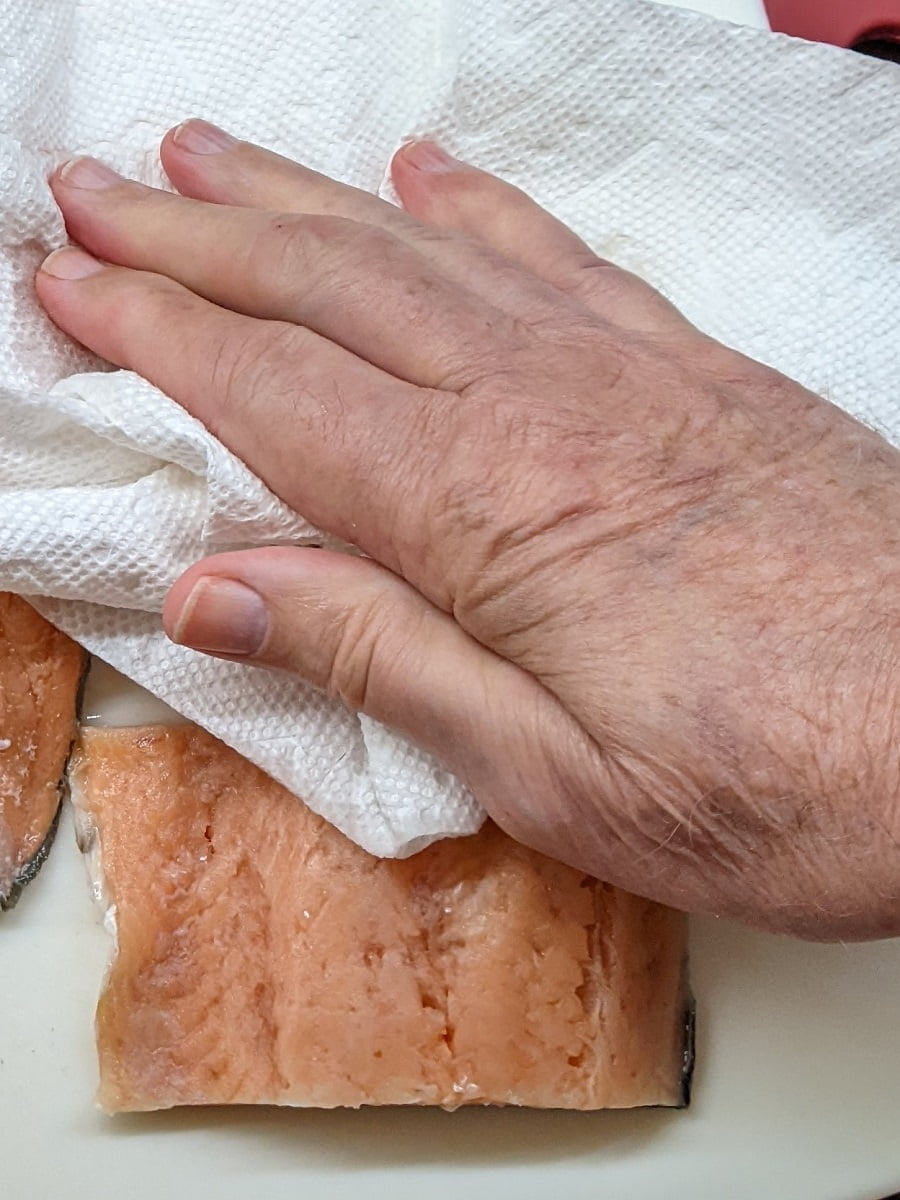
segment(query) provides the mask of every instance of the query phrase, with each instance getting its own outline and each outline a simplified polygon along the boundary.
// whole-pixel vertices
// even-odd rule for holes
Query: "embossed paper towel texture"
[[[635,1],[513,0],[488,5],[437,0],[309,0],[94,1],[0,0],[0,586],[38,597],[50,618],[99,655],[243,752],[372,852],[403,855],[434,838],[477,828],[481,813],[462,787],[427,756],[365,718],[356,718],[300,683],[204,658],[165,641],[158,616],[165,590],[187,564],[221,548],[301,539],[313,532],[175,405],[130,373],[106,373],[50,326],[34,301],[30,280],[42,256],[65,239],[46,181],[49,166],[76,152],[94,153],[146,182],[160,183],[157,141],[169,124],[199,114],[352,183],[389,194],[384,171],[393,148],[412,134],[436,135],[451,149],[527,188],[602,252],[650,278],[708,332],[802,380],[898,440],[897,353],[900,335],[900,69]]]

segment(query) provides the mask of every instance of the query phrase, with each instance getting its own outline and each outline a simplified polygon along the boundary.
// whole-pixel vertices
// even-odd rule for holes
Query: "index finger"
[[[404,383],[305,327],[238,314],[214,304],[165,276],[103,264],[77,248],[55,252],[45,263],[35,282],[41,301],[56,324],[108,361],[141,374],[200,420],[290,506],[325,531],[356,546],[394,571],[400,568],[397,540],[414,542],[422,533],[414,528],[424,507],[415,500],[436,441],[419,436],[424,425],[439,427],[444,394]],[[408,460],[411,446],[416,458],[412,471]]]

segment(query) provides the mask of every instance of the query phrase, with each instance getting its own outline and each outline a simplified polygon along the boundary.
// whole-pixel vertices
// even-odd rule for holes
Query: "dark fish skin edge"
[[[36,877],[47,858],[56,836],[62,811],[64,784],[59,784],[60,798],[55,814],[44,839],[36,853],[20,869],[14,878],[8,892],[0,894],[0,911],[8,911],[14,908],[27,885]]]
[[[690,1105],[695,1060],[696,1032],[696,1006],[693,994],[689,990],[687,1003],[684,1013],[684,1037],[681,1086],[681,1102],[677,1107],[683,1109]]]
[[[683,1032],[682,1053],[681,1088],[679,1100],[673,1104],[662,1104],[639,1106],[644,1108],[653,1109],[662,1108],[680,1110],[688,1108],[691,1100],[693,1076],[696,1058],[696,1001],[689,982],[688,960],[685,959],[683,971],[685,1002],[682,1018],[682,1028]],[[896,1200],[894,1197],[885,1197],[884,1200]],[[900,1192],[896,1199],[900,1200]]]

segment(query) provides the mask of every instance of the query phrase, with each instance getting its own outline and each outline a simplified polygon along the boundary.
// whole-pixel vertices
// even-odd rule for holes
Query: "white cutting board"
[[[752,933],[729,923],[701,919],[692,926],[693,980],[698,999],[698,1063],[693,1104],[688,1111],[581,1114],[494,1110],[439,1111],[394,1109],[347,1112],[209,1110],[109,1119],[91,1107],[96,1074],[92,1040],[92,1013],[109,944],[91,903],[67,818],[50,861],[14,911],[0,917],[0,1196],[26,1200],[260,1200],[491,1200],[499,1195],[525,1200],[874,1200],[900,1188],[900,941],[862,946],[813,946]],[[683,0],[682,6],[765,27],[762,4],[755,0]]]
[[[874,1200],[900,1187],[900,941],[862,946],[813,946],[751,933],[729,923],[704,920],[694,923],[692,976],[698,1001],[698,1056],[694,1100],[689,1110],[586,1114],[481,1109],[456,1112],[394,1109],[360,1111],[204,1110],[108,1119],[91,1106],[96,1079],[91,1016],[110,942],[93,910],[68,818],[48,864],[14,910],[0,920],[0,1196],[25,1200],[76,1198],[87,1200],[358,1200],[493,1200],[498,1195],[524,1200]]]

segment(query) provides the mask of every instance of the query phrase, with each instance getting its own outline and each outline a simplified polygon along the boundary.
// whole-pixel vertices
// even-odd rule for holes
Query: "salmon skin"
[[[96,1013],[101,1105],[109,1112],[152,1110],[180,1105],[258,1103],[321,1107],[397,1104],[441,1105],[498,1104],[583,1109],[685,1104],[692,1056],[691,1001],[686,980],[686,924],[683,915],[623,893],[515,843],[490,822],[474,837],[443,841],[406,860],[379,860],[367,854],[241,757],[195,726],[84,730],[70,770],[77,829],[116,938],[116,950]]]
[[[0,910],[13,908],[25,886],[35,877],[46,858],[55,835],[63,793],[65,766],[75,734],[77,698],[86,655],[81,648],[53,627],[20,597],[0,592]]]

